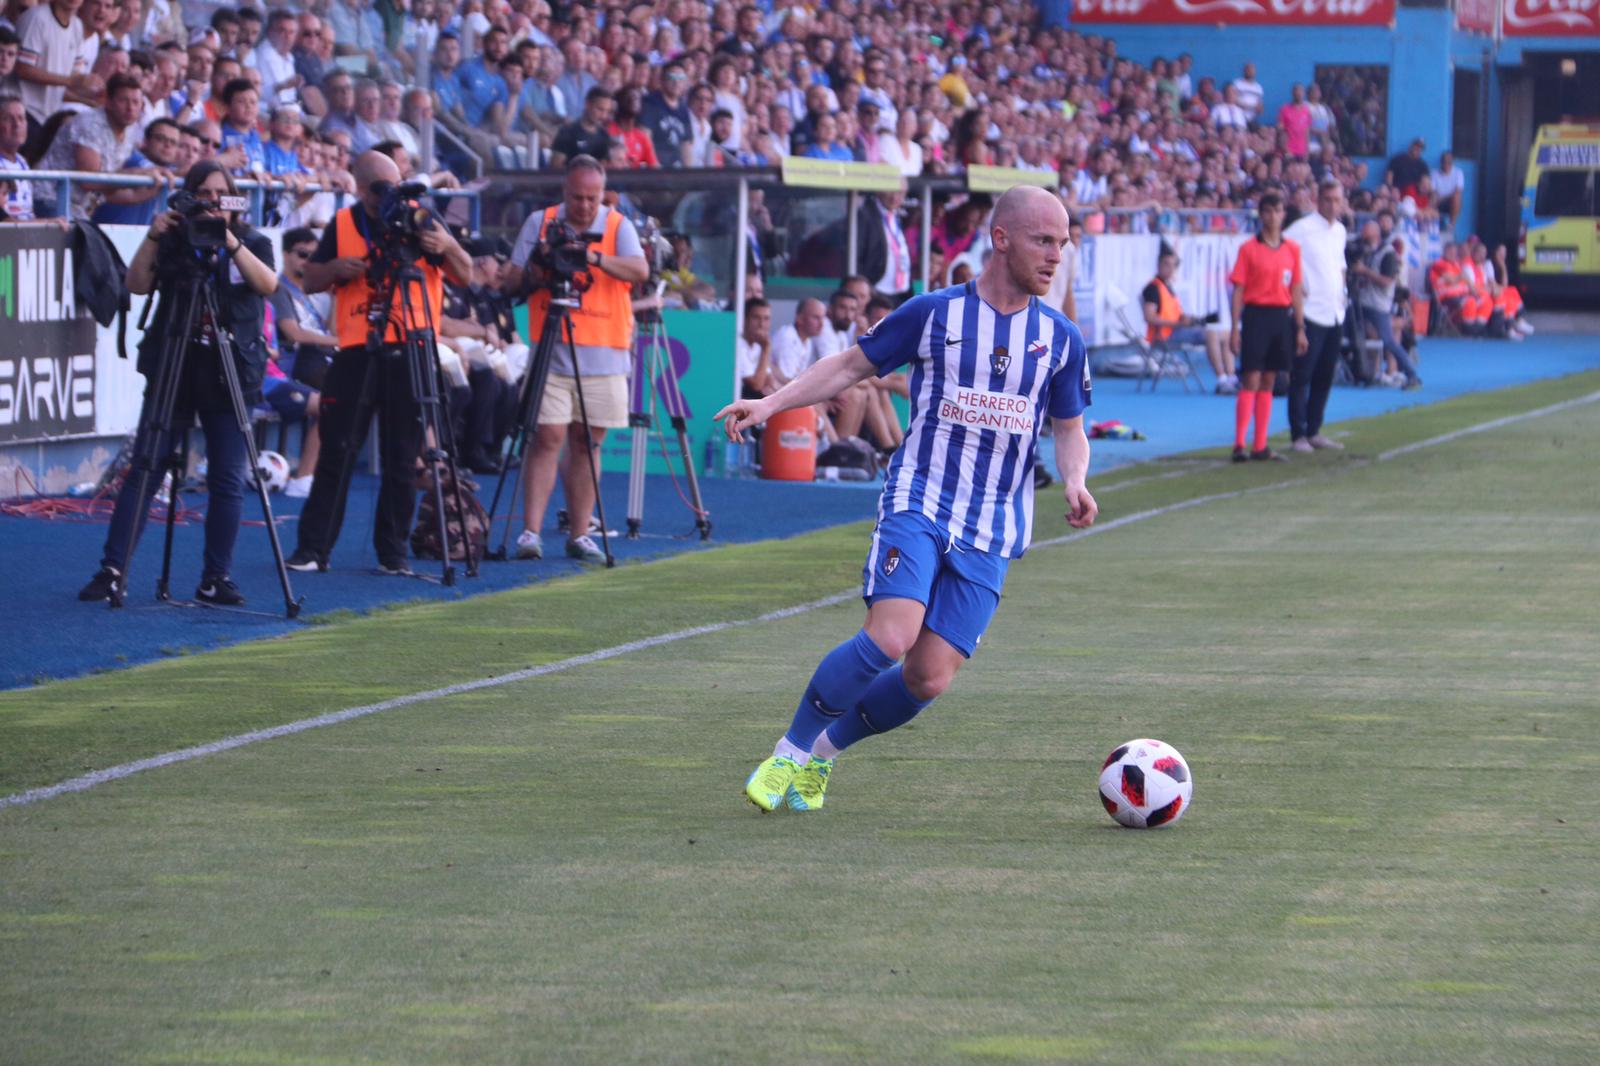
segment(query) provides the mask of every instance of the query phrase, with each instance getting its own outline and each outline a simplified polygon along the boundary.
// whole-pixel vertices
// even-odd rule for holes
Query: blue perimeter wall
[[[1423,137],[1428,162],[1436,167],[1439,152],[1451,145],[1453,73],[1457,66],[1481,69],[1487,49],[1495,65],[1520,65],[1524,52],[1573,52],[1600,50],[1600,38],[1510,38],[1497,44],[1484,35],[1456,30],[1450,10],[1399,8],[1393,27],[1226,26],[1079,24],[1073,27],[1082,33],[1115,39],[1119,54],[1146,65],[1155,57],[1173,58],[1186,51],[1195,57],[1194,79],[1210,75],[1221,86],[1239,76],[1244,62],[1254,62],[1265,92],[1264,112],[1271,117],[1289,99],[1292,83],[1310,84],[1317,64],[1384,64],[1390,71],[1386,158],[1369,159],[1369,185],[1380,181],[1388,157],[1403,151],[1414,137]],[[1499,82],[1492,69],[1488,86],[1490,123],[1482,146],[1484,159],[1496,159],[1502,153]],[[1475,228],[1479,163],[1456,160],[1466,179],[1458,236]],[[1042,0],[1040,6],[1048,23],[1068,24],[1070,7],[1067,0]],[[1525,161],[1508,159],[1505,179],[1520,183]]]

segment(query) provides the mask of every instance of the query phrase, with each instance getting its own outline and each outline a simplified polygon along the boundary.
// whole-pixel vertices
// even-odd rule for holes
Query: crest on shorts
[[[990,358],[992,367],[995,374],[1002,374],[1006,373],[1011,360],[1006,347],[998,346],[991,354]]]
[[[882,567],[884,576],[887,577],[891,576],[899,566],[901,559],[901,554],[898,548],[892,547],[887,551]]]

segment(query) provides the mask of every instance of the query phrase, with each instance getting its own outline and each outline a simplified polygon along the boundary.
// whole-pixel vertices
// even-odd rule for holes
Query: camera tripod
[[[633,436],[628,497],[627,538],[638,539],[643,523],[646,460],[656,398],[656,386],[660,386],[668,420],[676,434],[690,489],[690,506],[695,516],[695,526],[704,541],[712,535],[710,517],[703,505],[687,430],[687,409],[676,368],[672,360],[664,319],[658,309],[640,311],[636,317],[644,332],[645,345],[639,361],[636,386],[640,410],[630,413],[629,424]]]
[[[431,476],[441,551],[441,584],[448,587],[455,584],[455,572],[441,466],[448,474],[464,537],[463,552],[468,577],[477,577],[479,570],[466,523],[467,512],[456,461],[452,425],[444,412],[442,382],[432,308],[424,297],[419,315],[413,293],[424,285],[423,273],[413,263],[382,270],[382,283],[371,288],[385,295],[372,303],[369,322],[368,352],[351,432],[359,435],[369,422],[376,404],[377,370],[388,327],[397,323],[400,334],[401,359],[405,361],[413,398],[418,405],[423,429],[423,456]],[[346,447],[335,492],[336,522],[340,520],[352,478],[358,447]],[[398,296],[399,314],[396,320],[394,302]]]
[[[568,295],[552,294],[539,340],[527,368],[517,406],[517,413],[507,461],[503,466],[487,514],[487,525],[491,530],[507,478],[514,465],[520,474],[512,487],[500,545],[488,553],[490,558],[501,560],[508,558],[507,545],[517,496],[527,464],[533,460],[529,452],[529,436],[536,432],[536,423],[557,345],[564,339],[573,370],[581,421],[586,439],[592,439],[581,372],[570,322],[570,312],[579,305],[577,299]],[[614,567],[616,561],[611,551],[595,454],[596,448],[591,445],[586,451],[586,460],[593,483],[606,568]],[[589,517],[573,515],[570,533],[581,536],[579,523],[586,523]]]
[[[157,583],[157,599],[171,603],[170,580],[176,509],[174,505],[185,460],[188,428],[173,425],[176,401],[183,379],[191,338],[196,337],[204,312],[209,318],[236,425],[245,442],[251,478],[256,487],[283,594],[286,618],[297,618],[303,601],[293,594],[266,487],[258,472],[258,455],[248,409],[244,401],[232,343],[223,326],[209,273],[216,269],[216,249],[211,249],[176,290],[179,298],[162,339],[159,360],[134,441],[130,474],[135,480],[137,507],[147,508],[150,477],[171,472],[173,497],[167,506],[162,571]],[[134,521],[124,548],[124,576],[111,590],[108,601],[112,609],[123,607],[134,546],[143,518]],[[158,454],[162,441],[173,435],[173,446],[165,456]]]

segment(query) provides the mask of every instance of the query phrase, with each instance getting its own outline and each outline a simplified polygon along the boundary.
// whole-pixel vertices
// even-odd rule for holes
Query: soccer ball
[[[273,451],[263,451],[258,454],[257,469],[257,477],[269,492],[280,491],[286,487],[290,474],[289,462],[280,454]]]
[[[1175,748],[1155,739],[1135,739],[1119,746],[1105,759],[1099,778],[1099,792],[1102,803],[1109,815],[1124,827],[1154,828],[1174,825],[1190,807],[1194,783],[1186,761]]]

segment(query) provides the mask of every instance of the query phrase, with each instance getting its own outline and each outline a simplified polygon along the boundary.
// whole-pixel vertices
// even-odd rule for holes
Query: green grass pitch
[[[1379,452],[1600,390],[1595,373],[1341,426],[1349,451],[1233,468],[1219,451],[1121,471],[1094,481],[1104,522],[1244,487],[1260,488],[1035,551],[1013,568],[995,625],[950,692],[911,726],[841,758],[824,812],[760,816],[740,798],[743,777],[772,747],[815,660],[860,623],[857,602],[696,637],[537,678],[428,702],[140,774],[82,793],[0,811],[0,1063],[470,1064],[563,1062],[1594,1063],[1600,1041],[1600,484],[1600,403],[1582,404],[1375,463]],[[276,640],[0,696],[0,796],[191,744],[841,593],[859,580],[865,525],[620,569],[470,601],[385,612]],[[1134,736],[1162,737],[1185,753],[1197,779],[1193,808],[1172,831],[1119,830],[1094,796],[1100,759]],[[1067,533],[1056,492],[1041,498],[1038,541]]]

